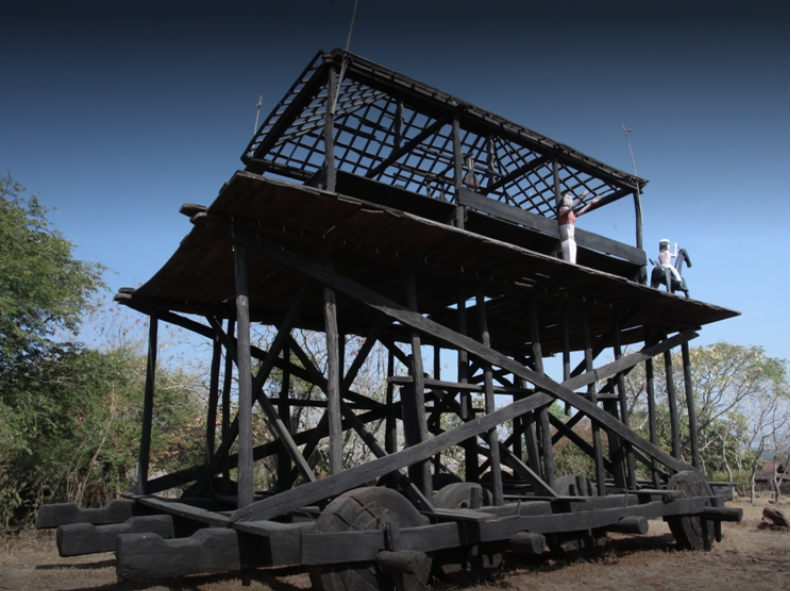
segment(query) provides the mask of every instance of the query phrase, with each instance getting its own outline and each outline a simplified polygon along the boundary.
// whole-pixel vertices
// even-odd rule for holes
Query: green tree
[[[8,173],[0,176],[0,372],[10,371],[18,365],[52,353],[66,335],[75,333],[92,295],[103,287],[102,276],[105,269],[102,265],[80,261],[73,257],[74,245],[60,234],[47,219],[47,208],[39,203],[35,196],[28,196],[22,186]]]
[[[761,347],[719,343],[690,349],[691,382],[698,428],[698,443],[701,466],[711,479],[736,480],[746,487],[760,465],[760,450],[773,441],[776,434],[787,429],[788,411],[788,364],[786,360],[769,357]],[[644,367],[634,369],[626,378],[627,392],[630,403],[630,425],[643,436],[648,437],[647,398]],[[655,391],[657,415],[657,436],[660,446],[670,450],[671,434],[666,375],[663,358],[658,356],[654,361]],[[691,443],[681,355],[676,353],[672,358],[673,376],[679,415],[679,433],[683,458],[691,463]]]

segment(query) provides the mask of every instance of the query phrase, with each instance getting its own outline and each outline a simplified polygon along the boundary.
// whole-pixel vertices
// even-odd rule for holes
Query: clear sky
[[[633,170],[620,121],[627,125],[639,175],[650,180],[643,197],[645,249],[654,259],[661,237],[687,248],[695,266],[684,271],[693,298],[740,311],[743,316],[704,328],[695,345],[722,340],[764,347],[769,355],[789,359],[789,3],[772,0],[736,4],[714,3],[556,2],[538,3],[509,0],[359,1],[350,51],[480,106],[628,172]],[[192,225],[177,210],[185,202],[208,204],[241,164],[240,157],[252,135],[258,98],[263,93],[262,117],[273,108],[318,50],[345,46],[355,0],[227,1],[220,10],[199,2],[55,3],[5,1],[0,9],[0,166],[57,211],[50,219],[78,246],[77,257],[111,267],[107,280],[113,291],[145,281],[162,266]],[[630,243],[634,241],[633,214],[615,205],[581,218],[578,226]]]

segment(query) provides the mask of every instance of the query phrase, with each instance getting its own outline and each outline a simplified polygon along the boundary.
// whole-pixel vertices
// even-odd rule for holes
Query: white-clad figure
[[[675,280],[681,283],[682,279],[679,273],[674,266],[672,259],[678,256],[678,244],[675,242],[673,254],[671,253],[669,247],[670,243],[669,239],[661,239],[659,245],[659,252],[658,256],[659,264],[662,267],[670,270]]]
[[[576,264],[576,254],[577,250],[574,233],[576,217],[583,215],[589,208],[600,200],[600,197],[596,196],[587,204],[579,210],[574,209],[584,198],[589,192],[587,189],[582,195],[575,200],[571,193],[566,193],[563,197],[558,212],[558,220],[562,254],[563,260]]]

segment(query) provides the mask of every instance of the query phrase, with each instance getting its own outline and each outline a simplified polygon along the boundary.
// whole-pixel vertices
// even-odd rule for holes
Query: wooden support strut
[[[533,371],[500,353],[400,305],[376,292],[293,252],[247,229],[234,225],[223,219],[203,214],[193,216],[193,223],[208,223],[209,227],[237,240],[267,257],[289,267],[339,291],[390,317],[455,347],[464,349],[485,360],[529,381],[539,388],[583,411],[593,420],[605,427],[616,431],[620,436],[673,469],[678,471],[690,469],[688,464],[671,456],[625,427],[621,422],[550,378]],[[590,372],[598,379],[608,378],[599,371]],[[685,333],[681,340],[688,340],[693,337]]]
[[[135,491],[139,494],[144,494],[147,490],[148,475],[152,430],[156,363],[158,319],[156,314],[151,314],[149,320],[149,336],[147,366],[144,400],[143,419],[139,457],[137,480]]]

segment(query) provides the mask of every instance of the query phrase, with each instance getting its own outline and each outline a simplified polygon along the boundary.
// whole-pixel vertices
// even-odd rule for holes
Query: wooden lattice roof
[[[586,189],[602,198],[594,207],[601,207],[643,188],[647,181],[611,167],[565,145],[444,92],[338,48],[328,53],[320,51],[254,136],[242,158],[249,172],[270,172],[303,182],[317,174],[326,163],[325,130],[326,113],[333,111],[332,98],[337,87],[333,127],[334,161],[336,169],[440,200],[455,201],[454,125],[458,125],[459,148],[465,163],[461,172],[467,186],[490,198],[548,218],[555,218],[557,196],[569,190],[579,195]]]

